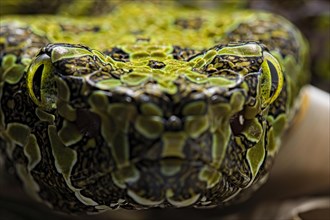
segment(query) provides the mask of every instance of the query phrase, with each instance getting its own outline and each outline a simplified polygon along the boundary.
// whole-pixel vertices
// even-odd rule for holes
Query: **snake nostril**
[[[178,117],[174,115],[173,115],[171,116],[170,116],[166,122],[166,130],[173,131],[175,131],[182,130],[183,126],[182,120]]]

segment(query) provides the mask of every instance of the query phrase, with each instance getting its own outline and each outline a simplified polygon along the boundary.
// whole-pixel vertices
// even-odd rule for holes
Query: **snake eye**
[[[51,61],[50,57],[46,54],[40,54],[33,60],[28,70],[27,75],[27,86],[29,95],[35,104],[46,109],[50,109],[55,107],[55,103],[56,91],[54,81],[54,68]]]
[[[267,52],[263,52],[264,60],[261,66],[263,72],[261,76],[261,93],[262,103],[263,107],[274,102],[279,95],[283,87],[283,73],[280,65],[276,58],[269,53]]]

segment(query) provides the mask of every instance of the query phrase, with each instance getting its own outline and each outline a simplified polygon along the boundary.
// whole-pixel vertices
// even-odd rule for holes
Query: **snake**
[[[228,10],[218,11],[182,8],[158,4],[125,2],[107,14],[98,16],[32,15],[17,16],[11,15],[2,16],[0,30],[0,151],[7,170],[17,176],[25,190],[36,200],[64,213],[96,213],[116,208],[134,209],[194,207],[198,208],[225,207],[244,201],[266,182],[280,147],[282,138],[291,125],[301,106],[301,89],[308,81],[308,45],[304,37],[296,27],[283,17],[266,12],[251,10]]]

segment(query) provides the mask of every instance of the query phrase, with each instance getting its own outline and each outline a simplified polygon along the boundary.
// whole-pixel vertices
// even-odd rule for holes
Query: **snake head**
[[[27,86],[30,97],[36,105],[46,110],[55,109],[64,120],[63,127],[59,127],[54,137],[58,138],[63,146],[71,147],[83,145],[85,138],[90,138],[90,146],[97,148],[101,146],[94,140],[103,140],[102,146],[108,146],[110,163],[104,168],[96,167],[92,172],[110,174],[115,187],[126,190],[130,197],[144,206],[157,206],[164,202],[168,202],[177,207],[192,205],[201,198],[204,192],[220,186],[222,178],[231,178],[236,187],[246,187],[260,168],[251,164],[252,175],[247,167],[241,166],[232,169],[233,175],[219,172],[220,166],[231,166],[225,156],[228,148],[244,143],[243,148],[251,148],[264,139],[264,123],[260,112],[274,101],[280,93],[283,82],[283,76],[279,63],[263,45],[252,42],[216,46],[193,57],[187,61],[157,62],[143,62],[149,59],[144,57],[120,64],[109,57],[97,51],[81,45],[63,44],[50,44],[42,49],[32,62],[27,73]],[[237,127],[233,119],[241,112],[246,110],[247,102],[251,97],[256,100],[254,108],[258,109],[252,118],[246,120]],[[91,183],[97,175],[83,179],[80,172],[72,171],[72,183],[84,187]],[[257,164],[261,164],[265,154],[261,154]],[[162,82],[167,82],[175,89],[169,89]],[[131,67],[132,71],[124,72],[125,67]],[[177,179],[187,184],[181,186]],[[241,159],[232,159],[239,164]],[[189,170],[191,176],[184,175]],[[162,64],[159,69],[155,64]],[[237,117],[240,124],[242,117]],[[177,75],[170,74],[169,69]],[[167,79],[168,75],[172,76],[171,80]]]

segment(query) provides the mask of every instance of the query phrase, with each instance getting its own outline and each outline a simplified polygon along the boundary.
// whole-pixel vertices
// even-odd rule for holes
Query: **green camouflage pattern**
[[[299,105],[299,91],[308,80],[307,44],[299,31],[284,18],[268,13],[248,10],[215,12],[146,3],[130,3],[122,4],[109,14],[96,17],[40,16],[7,16],[2,18],[0,29],[0,103],[0,148],[8,169],[16,174],[29,194],[56,210],[69,213],[83,212],[92,213],[114,208],[139,209],[158,207],[203,207],[226,206],[245,199],[265,182],[276,154],[280,148],[281,136],[292,120]]]

